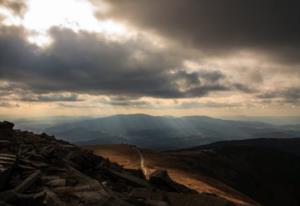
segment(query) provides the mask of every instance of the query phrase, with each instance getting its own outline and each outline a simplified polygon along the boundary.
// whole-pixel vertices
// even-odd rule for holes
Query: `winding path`
[[[132,146],[132,149],[136,151],[138,153],[140,160],[140,168],[147,179],[148,179],[148,174],[149,176],[147,168],[145,166],[144,161],[145,163],[144,158],[142,153],[136,146]]]

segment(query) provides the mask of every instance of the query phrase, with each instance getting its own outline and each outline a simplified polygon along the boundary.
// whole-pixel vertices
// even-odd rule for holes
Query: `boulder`
[[[16,192],[20,192],[21,193],[25,191],[30,187],[39,179],[41,175],[41,171],[38,170],[36,171],[29,176],[20,184],[14,189]]]
[[[6,121],[2,122],[0,122],[0,140],[7,140],[11,141],[14,140],[13,135],[13,130],[14,124]]]
[[[14,124],[10,122],[6,121],[2,122],[0,122],[0,130],[12,130],[14,126]]]
[[[8,182],[11,175],[12,175],[12,171],[15,165],[16,161],[16,156],[12,154],[5,153],[1,153],[0,156],[0,191],[4,189],[6,186]]]
[[[80,171],[86,171],[94,169],[98,166],[97,165],[101,164],[102,161],[104,161],[104,159],[100,157],[96,156],[92,153],[88,151],[81,151],[77,150],[69,153],[66,159],[71,163],[74,165],[71,165]]]
[[[197,193],[197,192],[183,185],[177,183],[171,179],[166,170],[156,170],[156,171],[149,175],[149,182],[156,187],[164,191],[172,192],[185,193]]]

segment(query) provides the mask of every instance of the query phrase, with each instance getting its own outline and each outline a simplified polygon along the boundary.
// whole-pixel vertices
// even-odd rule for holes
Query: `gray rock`
[[[162,190],[171,192],[188,193],[197,193],[197,192],[183,185],[177,183],[171,179],[166,170],[156,170],[156,171],[149,175],[149,182],[153,185],[157,187]]]

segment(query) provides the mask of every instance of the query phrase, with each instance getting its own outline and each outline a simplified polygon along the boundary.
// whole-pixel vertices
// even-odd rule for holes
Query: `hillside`
[[[260,203],[265,206],[279,206],[283,205],[296,206],[300,205],[300,195],[299,191],[300,183],[300,158],[299,154],[300,148],[300,139],[254,139],[252,140],[246,140],[221,142],[183,150],[164,152],[156,152],[152,150],[140,149],[141,153],[143,154],[145,166],[150,172],[157,169],[167,169],[171,177],[184,184],[200,192],[204,192],[213,193],[228,199],[234,199],[237,201],[249,201],[250,198]],[[138,156],[131,146],[119,145],[109,145],[105,146],[89,146],[88,148],[94,150],[96,154],[101,154],[127,167],[136,168],[140,167]]]
[[[0,122],[0,206],[65,206],[67,205],[82,206],[180,206],[184,205],[191,206],[203,205],[212,206],[235,206],[242,205],[237,203],[212,194],[200,193],[176,182],[169,177],[167,172],[158,170],[146,177],[140,170],[127,169],[87,150],[82,149],[65,141],[57,140],[52,136],[45,134],[38,135],[30,132],[25,131],[13,130],[14,124],[7,122]],[[242,204],[245,205],[255,205],[253,204]]]

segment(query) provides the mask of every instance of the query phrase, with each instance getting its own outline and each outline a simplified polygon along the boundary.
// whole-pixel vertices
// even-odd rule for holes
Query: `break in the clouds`
[[[20,1],[8,0],[0,0],[0,99],[2,108],[10,108],[16,105],[22,109],[22,103],[32,105],[57,105],[63,112],[63,108],[90,108],[107,106],[159,110],[169,108],[181,110],[202,108],[208,110],[241,108],[246,114],[248,107],[254,108],[277,107],[272,112],[281,107],[283,113],[286,106],[299,106],[300,70],[300,24],[299,0],[254,0],[250,1],[234,0],[221,1],[213,0],[163,0],[159,1],[139,0],[92,0],[80,1],[70,0],[62,1],[46,0],[47,8],[37,0]]]

